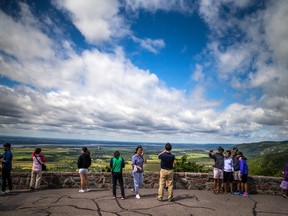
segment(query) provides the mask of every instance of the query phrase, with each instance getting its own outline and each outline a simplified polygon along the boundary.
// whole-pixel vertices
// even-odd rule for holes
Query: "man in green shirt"
[[[113,188],[112,186],[113,199],[116,199],[116,191],[117,179],[120,185],[121,194],[121,198],[122,200],[125,199],[125,195],[123,181],[122,170],[125,166],[125,164],[124,160],[120,155],[119,151],[117,151],[114,153],[114,157],[112,158],[110,162],[110,166],[112,170],[112,180]]]

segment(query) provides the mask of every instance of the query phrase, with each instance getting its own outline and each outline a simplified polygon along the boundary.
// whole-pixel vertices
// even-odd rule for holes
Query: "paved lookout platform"
[[[162,203],[157,200],[157,190],[153,189],[141,189],[141,199],[137,200],[130,190],[126,190],[126,199],[122,201],[119,197],[114,201],[110,190],[105,190],[93,189],[89,192],[79,193],[77,189],[52,189],[50,190],[44,190],[35,192],[27,190],[16,190],[10,193],[0,196],[0,216],[7,216],[19,215],[23,216],[30,215],[36,216],[55,215],[112,215],[129,215],[133,216],[142,215],[169,215],[186,216],[195,215],[206,216],[217,215],[228,216],[232,215],[255,216],[274,216],[288,215],[288,200],[280,196],[268,195],[251,195],[247,197],[242,197],[238,195],[228,194],[223,194],[215,195],[210,191],[188,190],[178,189],[174,190],[174,202],[168,202],[165,198]]]

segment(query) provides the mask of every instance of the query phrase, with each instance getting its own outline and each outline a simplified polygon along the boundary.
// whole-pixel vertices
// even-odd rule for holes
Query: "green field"
[[[73,172],[77,170],[77,160],[81,152],[81,148],[72,147],[56,147],[47,146],[41,147],[46,159],[46,164],[49,171],[54,172]],[[128,147],[110,147],[98,147],[90,148],[92,160],[92,164],[90,170],[96,172],[107,171],[107,167],[109,167],[110,159],[112,158],[114,151],[119,150],[126,163],[126,166],[123,171],[126,172],[131,172],[131,159],[134,153],[134,148]],[[30,171],[32,166],[32,157],[31,155],[34,150],[34,147],[15,147],[12,149],[13,153],[13,172],[23,172]],[[178,160],[182,155],[187,155],[189,161],[193,161],[206,166],[204,167],[208,170],[212,168],[213,161],[207,155],[206,151],[195,150],[195,153],[191,150],[186,151],[181,148],[176,148],[172,150]],[[145,149],[145,154],[148,162],[144,166],[145,172],[156,172],[160,170],[160,161],[157,156],[161,149],[154,147]]]

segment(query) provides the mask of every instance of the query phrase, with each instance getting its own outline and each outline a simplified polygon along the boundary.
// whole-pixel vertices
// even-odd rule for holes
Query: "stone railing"
[[[174,173],[174,188],[178,189],[201,190],[213,190],[213,175],[210,173],[188,173]],[[70,172],[62,172],[56,173],[48,172],[44,172],[42,178],[41,187],[42,189],[49,188],[80,188],[80,178],[78,173]],[[249,176],[248,179],[249,191],[254,194],[256,193],[277,195],[281,194],[281,189],[279,186],[283,178],[276,177],[260,176]],[[89,178],[90,188],[111,189],[111,173],[90,173]],[[12,173],[13,189],[25,189],[29,188],[30,178],[31,173]],[[159,173],[144,173],[144,188],[158,188],[159,178]],[[133,188],[133,179],[131,173],[123,173],[125,188]]]

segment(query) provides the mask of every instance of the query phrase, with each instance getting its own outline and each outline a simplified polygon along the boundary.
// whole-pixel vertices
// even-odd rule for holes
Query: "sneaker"
[[[135,193],[135,189],[133,188],[132,187],[131,192]]]
[[[1,189],[0,191],[0,195],[4,195],[5,193],[5,191],[4,193]]]
[[[237,190],[237,191],[234,192],[235,195],[240,195],[241,192]]]
[[[116,196],[113,196],[112,199],[116,199]]]
[[[281,195],[285,198],[288,198],[288,196],[285,194]]]
[[[157,200],[161,202],[163,201],[161,197],[160,199],[158,196]]]
[[[168,199],[168,202],[174,202],[174,200],[175,199],[172,198]]]
[[[9,189],[4,192],[6,193],[10,193],[10,190]]]
[[[241,195],[244,196],[248,196],[248,194],[249,193],[245,192]]]
[[[136,196],[137,199],[140,199],[140,195],[138,193]]]
[[[80,193],[84,193],[85,191],[82,189],[79,190]]]
[[[124,200],[125,198],[125,196],[121,196],[121,200]]]
[[[91,189],[87,188],[86,190],[87,192],[91,191]]]

